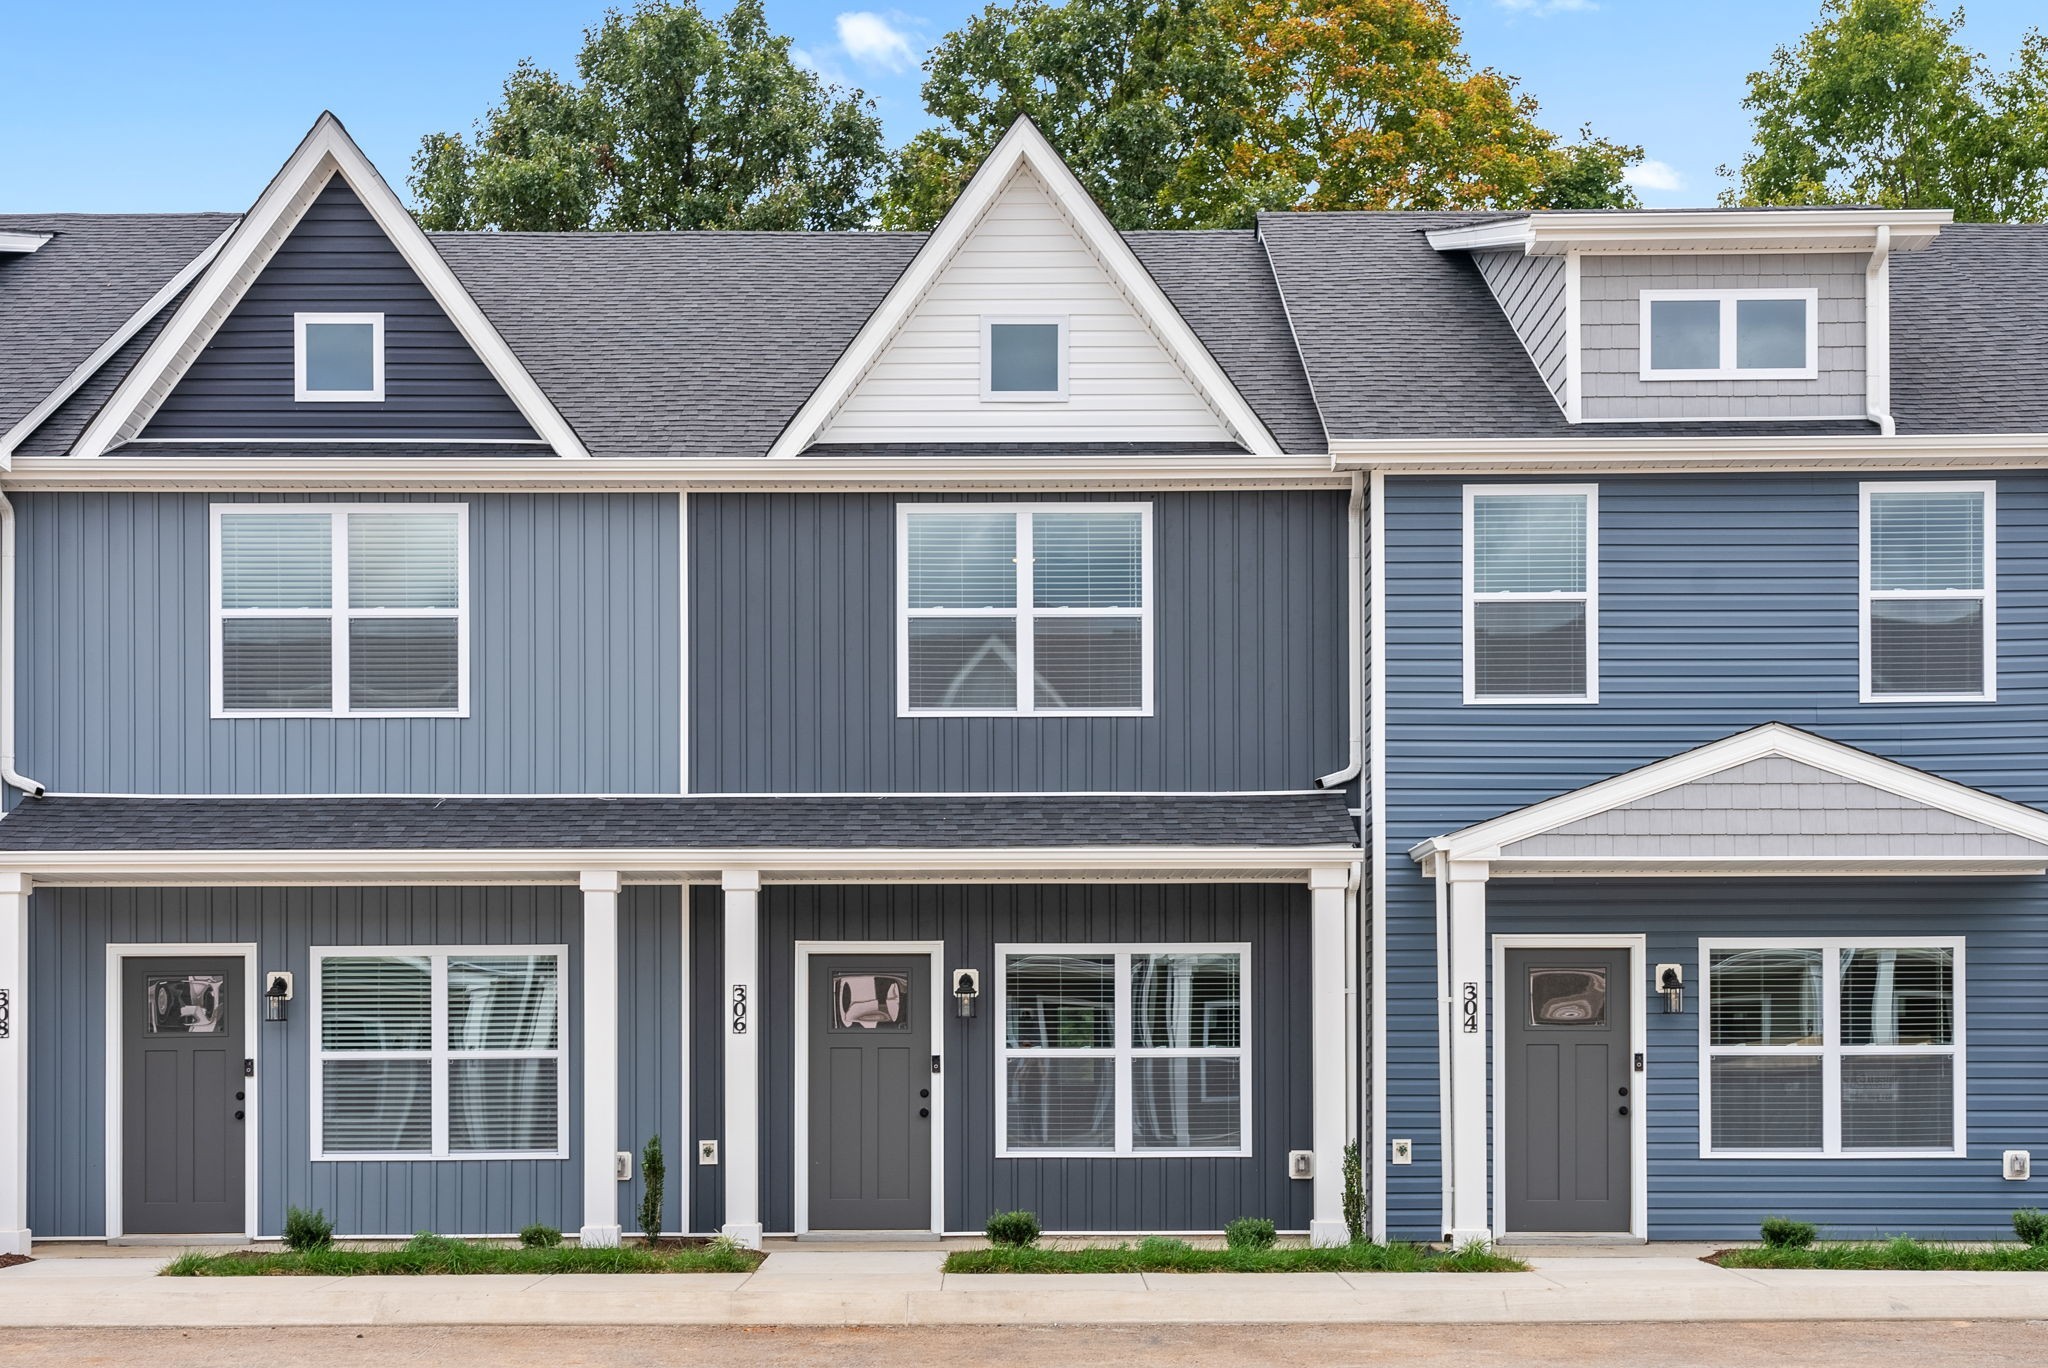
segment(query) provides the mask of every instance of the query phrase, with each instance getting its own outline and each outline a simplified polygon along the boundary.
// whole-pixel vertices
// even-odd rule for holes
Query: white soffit
[[[30,254],[36,252],[55,235],[49,233],[5,231],[0,233],[0,253],[15,254]]]

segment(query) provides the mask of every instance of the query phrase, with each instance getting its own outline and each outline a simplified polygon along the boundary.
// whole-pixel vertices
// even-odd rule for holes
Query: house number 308
[[[1462,988],[1462,1030],[1466,1033],[1477,1033],[1479,1029],[1479,985],[1475,982],[1465,982]]]
[[[731,1032],[735,1035],[745,1035],[748,1030],[748,990],[746,984],[733,984],[731,991]]]

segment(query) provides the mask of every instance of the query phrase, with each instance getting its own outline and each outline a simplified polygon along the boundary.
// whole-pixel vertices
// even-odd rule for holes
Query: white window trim
[[[301,403],[382,402],[385,398],[385,315],[380,312],[299,312],[294,314],[294,400]],[[306,333],[309,324],[368,324],[372,326],[372,388],[368,390],[316,390],[309,388],[307,380]]]
[[[1252,1040],[1252,959],[1250,942],[1232,943],[1113,943],[999,944],[994,947],[995,1151],[997,1158],[1099,1158],[1138,1159],[1251,1156]],[[1138,1049],[1132,1046],[1131,957],[1152,954],[1233,954],[1239,957],[1239,1042],[1236,1048],[1168,1048]],[[1007,960],[1014,955],[1086,955],[1114,957],[1113,1019],[1115,1044],[1107,1048],[1067,1049],[1010,1049],[1007,1040]],[[1113,1059],[1115,1115],[1113,1148],[1010,1148],[1007,1127],[1007,1062],[1012,1058],[1046,1058],[1051,1057],[1088,1057]],[[1226,1149],[1137,1148],[1133,1140],[1133,1060],[1140,1058],[1236,1058],[1239,1062],[1240,1146]]]
[[[1825,936],[1772,938],[1703,938],[1698,942],[1699,1157],[1743,1160],[1952,1158],[1968,1154],[1965,938],[1936,936],[1916,937]],[[1845,1046],[1840,1043],[1840,953],[1849,949],[1945,949],[1953,952],[1953,1042],[1947,1046]],[[1711,1046],[1712,953],[1748,949],[1818,949],[1822,955],[1823,1042],[1821,1046]],[[1927,1149],[1844,1149],[1841,1143],[1841,1059],[1846,1055],[1896,1056],[1917,1054],[1953,1056],[1953,1142],[1950,1147]],[[1712,1145],[1711,1062],[1715,1056],[1819,1057],[1822,1061],[1823,1146],[1813,1150],[1718,1150]]]
[[[467,718],[470,712],[470,593],[468,504],[389,502],[385,503],[218,503],[210,506],[210,660],[211,716],[217,720],[303,717],[406,718]],[[347,516],[352,513],[383,511],[441,512],[454,514],[456,527],[457,608],[453,609],[355,609],[347,606],[348,570]],[[222,525],[224,517],[245,514],[326,514],[331,518],[330,606],[316,609],[223,608]],[[457,699],[455,708],[424,710],[362,710],[350,708],[348,622],[354,618],[452,618],[457,624]],[[236,618],[326,618],[332,626],[330,708],[230,710],[224,704],[224,620]]]
[[[1639,376],[1645,382],[1704,380],[1813,380],[1818,378],[1818,290],[1814,288],[1750,288],[1742,289],[1680,289],[1644,290],[1640,292],[1638,334]],[[1792,368],[1738,368],[1737,363],[1737,302],[1747,300],[1778,300],[1797,299],[1806,301],[1805,365]],[[1655,302],[1675,300],[1717,300],[1720,304],[1720,366],[1713,368],[1683,369],[1652,369],[1652,307]]]
[[[910,503],[898,504],[896,532],[898,717],[1149,717],[1154,711],[1154,623],[1155,613],[1153,505],[1149,502],[1077,503]],[[1140,606],[1136,609],[1076,608],[1040,608],[1032,606],[1032,515],[1039,513],[1136,513],[1140,519]],[[1005,608],[910,608],[910,522],[915,516],[942,513],[989,513],[1015,516],[1017,577],[1014,607]],[[913,618],[1008,618],[1016,622],[1016,705],[1007,709],[914,708],[910,700],[910,623]],[[1101,618],[1128,617],[1140,621],[1140,702],[1136,708],[1065,708],[1036,706],[1034,620],[1041,617]]]
[[[980,321],[981,354],[980,359],[980,397],[984,403],[1035,403],[1064,402],[1069,399],[1069,321],[1066,315],[983,315]],[[1057,326],[1057,388],[1049,391],[998,391],[993,388],[993,357],[991,333],[994,324],[1049,324]]]
[[[1462,633],[1463,699],[1467,705],[1578,705],[1599,703],[1599,509],[1597,484],[1512,484],[1464,486],[1462,513]],[[1480,595],[1475,591],[1475,502],[1478,497],[1520,497],[1577,494],[1586,499],[1586,562],[1584,591],[1497,592]],[[1586,689],[1578,695],[1480,695],[1476,688],[1476,659],[1475,604],[1481,597],[1490,602],[1584,602],[1586,606]]]
[[[1997,697],[1997,653],[1996,582],[1998,543],[1995,481],[1929,481],[1907,482],[1867,481],[1859,484],[1858,540],[1859,610],[1859,698],[1862,703],[1995,702]],[[1976,492],[1983,497],[1984,529],[1982,588],[1978,590],[1874,590],[1871,586],[1871,508],[1874,493],[1916,493]],[[1983,602],[1983,690],[1971,693],[1878,693],[1873,689],[1871,604],[1873,599],[1936,600],[1945,598],[1974,599]]]
[[[569,1007],[571,968],[567,945],[484,945],[314,946],[310,948],[310,1156],[316,1162],[464,1162],[509,1159],[567,1159],[570,1106]],[[450,957],[549,956],[557,958],[556,1044],[552,1050],[452,1050],[448,1042],[447,962]],[[552,1058],[557,1061],[557,1133],[555,1149],[542,1151],[449,1151],[449,1062],[456,1059]],[[323,962],[330,958],[374,958],[379,957],[427,958],[431,969],[429,1050],[325,1051],[322,1047],[323,1011]],[[326,1153],[324,1145],[324,1061],[330,1057],[341,1060],[429,1059],[432,1151]]]

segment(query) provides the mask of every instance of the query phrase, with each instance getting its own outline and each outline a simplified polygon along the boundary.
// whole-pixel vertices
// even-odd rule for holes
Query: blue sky
[[[417,139],[430,130],[466,130],[494,99],[504,76],[521,56],[571,73],[582,29],[603,13],[602,0],[357,0],[347,5],[102,0],[96,5],[16,4],[6,23],[8,58],[0,102],[0,211],[243,209],[323,107],[334,109],[400,192]],[[1719,184],[1713,168],[1738,158],[1745,145],[1744,76],[1812,23],[1819,0],[1723,0],[1710,6],[1673,0],[1453,0],[1473,60],[1513,75],[1541,102],[1547,125],[1566,133],[1589,121],[1605,136],[1644,144],[1652,163],[1639,174],[1643,198],[1654,205],[1711,203]],[[768,0],[769,17],[822,73],[861,85],[875,98],[892,141],[922,126],[918,65],[928,44],[979,7],[968,0],[902,0],[904,8],[863,8],[875,0]],[[1971,0],[1965,39],[2003,67],[2028,24],[2041,22],[2040,0]]]

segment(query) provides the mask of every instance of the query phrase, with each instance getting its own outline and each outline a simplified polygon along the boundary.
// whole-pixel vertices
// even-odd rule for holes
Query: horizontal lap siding
[[[1389,736],[1387,862],[1388,1136],[1415,1140],[1415,1163],[1388,1171],[1388,1217],[1395,1234],[1442,1234],[1434,888],[1406,853],[1414,843],[1592,783],[1767,721],[1783,721],[2021,802],[2048,806],[2048,474],[1998,474],[1999,701],[1993,704],[1859,704],[1856,475],[1676,474],[1600,480],[1600,705],[1495,706],[1461,703],[1461,481],[1438,477],[1389,477],[1386,482],[1386,666]],[[1966,472],[1940,472],[1938,479],[1977,478]]]
[[[411,502],[467,502],[470,540],[470,710],[466,719],[211,719],[209,662],[209,507],[213,502],[400,501],[402,496],[208,495],[116,493],[20,495],[22,768],[55,790],[137,793],[520,792],[675,792],[680,764],[678,502],[673,496],[592,494],[417,496]]]
[[[1104,501],[1150,501],[1154,509],[1155,712],[1147,718],[898,718],[895,518],[901,498],[875,495],[700,495],[690,498],[691,786],[696,792],[1164,790],[1190,791],[1300,789],[1343,763],[1346,744],[1345,494],[1330,492],[1109,493]],[[959,495],[943,502],[1008,501],[1016,496]]]

